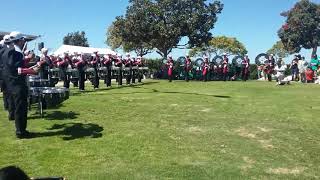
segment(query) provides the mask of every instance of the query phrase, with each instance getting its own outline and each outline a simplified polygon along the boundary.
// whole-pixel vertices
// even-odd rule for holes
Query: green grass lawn
[[[29,113],[28,130],[37,133],[37,138],[22,140],[16,139],[14,135],[14,124],[8,121],[1,104],[0,127],[0,167],[11,165],[18,165],[31,176],[64,176],[71,180],[86,179],[247,179],[320,179],[320,87],[315,85],[294,84],[289,86],[275,86],[275,83],[261,82],[190,82],[176,81],[172,83],[165,81],[153,81],[149,80],[143,85],[92,91],[91,86],[87,88],[89,92],[79,93],[76,89],[72,89],[73,95],[57,109],[46,111],[45,119],[39,118],[34,109]]]

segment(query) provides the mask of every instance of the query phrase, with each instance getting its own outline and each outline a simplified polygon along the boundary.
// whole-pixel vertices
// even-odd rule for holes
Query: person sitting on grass
[[[285,77],[285,72],[287,67],[284,62],[284,61],[280,59],[277,65],[274,70],[276,74],[275,75],[277,83],[277,85],[282,85],[289,84],[290,82],[290,80],[286,78]]]

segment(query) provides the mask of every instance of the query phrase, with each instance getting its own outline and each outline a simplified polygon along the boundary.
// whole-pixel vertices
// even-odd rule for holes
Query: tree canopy
[[[216,55],[220,55],[224,53],[226,53],[229,55],[244,55],[248,52],[247,51],[244,45],[239,41],[236,38],[223,36],[212,37],[211,39],[207,45],[200,47],[193,48],[189,53],[190,56],[203,55],[210,55],[208,56]]]
[[[146,50],[155,49],[157,53],[166,58],[173,48],[180,47],[189,47],[191,48],[201,46],[208,43],[212,36],[209,30],[213,29],[217,19],[217,14],[222,13],[223,5],[220,1],[208,2],[205,0],[130,0],[125,16],[117,17],[113,23],[111,29],[108,30],[107,41],[111,47],[121,47],[131,49],[135,49],[142,48]],[[178,44],[183,37],[188,37],[188,42],[182,46]]]
[[[291,53],[295,53],[299,52],[302,48],[309,49],[313,49],[313,53],[317,53],[317,48],[320,44],[320,5],[309,1],[310,0],[301,0],[295,4],[293,8],[286,12],[283,12],[281,15],[287,18],[285,23],[278,32],[278,34],[286,50]]]
[[[68,45],[80,46],[85,47],[89,47],[88,41],[85,35],[85,32],[83,31],[80,32],[78,31],[70,33],[68,33],[63,39],[63,44]]]
[[[273,54],[278,57],[284,58],[288,56],[289,56],[290,52],[288,52],[281,41],[277,41],[272,47],[272,48],[267,51],[267,54]]]

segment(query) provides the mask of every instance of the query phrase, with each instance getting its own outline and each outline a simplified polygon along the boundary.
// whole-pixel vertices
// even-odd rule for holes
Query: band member
[[[202,65],[202,71],[203,81],[207,82],[206,81],[208,80],[208,76],[210,68],[209,60],[207,56],[205,56],[204,59],[204,63]]]
[[[81,55],[76,52],[74,52],[74,54],[71,58],[71,63],[69,64],[69,68],[73,69],[77,68],[75,64],[79,61],[80,57],[80,56]],[[74,86],[74,87],[78,87],[79,79],[80,78],[74,77],[73,78],[74,74],[71,72],[69,72],[70,79]]]
[[[99,88],[99,80],[98,69],[98,65],[100,62],[100,56],[98,55],[98,51],[95,51],[91,58],[90,65],[91,63],[91,65],[94,69],[94,76],[92,84],[93,84],[94,88],[95,89]]]
[[[139,68],[143,67],[142,58],[141,56],[138,56],[136,61],[135,64]],[[138,72],[138,83],[141,83],[142,81],[143,75],[143,71],[139,69]]]
[[[80,56],[78,56],[78,60],[75,64],[75,65],[79,72],[79,89],[80,91],[84,91],[85,89],[85,72],[84,70],[86,63],[85,57],[83,53],[82,52]]]
[[[124,65],[128,72],[127,71],[126,81],[126,85],[130,84],[131,79],[132,75],[132,61],[130,57],[130,54],[128,53],[127,52],[126,57],[124,60]]]
[[[104,56],[103,66],[107,67],[106,68],[105,82],[107,87],[111,87],[111,74],[112,68],[111,70],[112,64],[112,60],[110,56],[109,55],[105,55],[107,56]]]
[[[41,56],[40,61],[42,65],[40,69],[39,74],[41,79],[49,79],[49,70],[52,66],[53,65],[52,62],[51,58],[48,55],[48,49],[46,48],[42,48],[41,51],[42,55]]]
[[[13,46],[10,39],[10,35],[5,35],[1,41],[0,46],[0,89],[2,93],[3,91],[3,97],[4,109],[7,110],[9,109],[9,98],[6,94],[6,88],[4,83],[3,74],[2,76],[3,69],[4,63],[3,65],[4,59],[3,61],[2,56],[7,49],[13,47]],[[14,119],[13,115],[9,116],[9,120],[14,120]]]
[[[122,77],[123,79],[122,74],[123,74],[122,72],[122,68],[123,64],[122,61],[122,57],[119,53],[116,58],[114,60],[114,65],[117,67],[119,67],[118,76],[117,78],[118,86],[121,86],[122,84]]]
[[[275,61],[274,56],[275,55],[271,54],[265,64],[264,71],[267,76],[268,81],[272,81],[272,74],[274,70],[275,65]]]
[[[132,68],[135,67],[136,67],[136,61],[135,57],[133,57],[131,58],[132,72],[132,83],[135,84],[135,81],[137,72],[136,71],[138,70]]]
[[[168,69],[167,74],[168,72],[168,76],[169,82],[172,82],[173,77],[173,73],[174,63],[171,55],[169,55],[168,58],[169,58],[167,63],[166,64],[166,65]]]
[[[189,74],[192,68],[192,63],[190,58],[189,55],[186,55],[186,59],[184,68],[185,74],[185,79],[188,83],[189,79]]]
[[[222,69],[223,81],[227,81],[225,80],[229,79],[229,69],[230,71],[229,66],[229,61],[228,57],[226,53],[223,53],[223,58]]]
[[[242,79],[243,81],[247,81],[249,76],[250,60],[248,57],[248,55],[245,55],[245,56],[241,63],[241,73]]]
[[[70,86],[70,76],[66,74],[68,73],[66,72],[69,65],[69,62],[71,62],[71,60],[68,54],[68,52],[65,52],[62,58],[59,57],[58,59],[57,66],[59,67],[60,71],[61,77],[64,83],[64,87],[67,88],[71,87]]]
[[[4,83],[7,89],[7,94],[12,101],[9,105],[9,113],[14,115],[16,130],[16,134],[17,138],[26,138],[30,137],[30,133],[26,129],[27,125],[28,89],[26,81],[26,74],[36,74],[39,69],[40,62],[38,66],[31,68],[24,67],[24,56],[22,50],[25,45],[26,41],[24,40],[24,36],[18,32],[11,32],[10,36],[14,46],[15,47],[6,49],[2,56],[3,64],[4,66],[3,71]]]

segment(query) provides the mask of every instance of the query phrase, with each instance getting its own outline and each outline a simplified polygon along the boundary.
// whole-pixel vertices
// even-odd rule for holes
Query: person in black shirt
[[[24,67],[24,56],[22,50],[25,45],[24,37],[21,33],[17,32],[11,32],[10,36],[13,43],[14,47],[6,49],[2,56],[4,68],[3,69],[3,77],[9,99],[12,100],[9,106],[9,113],[14,115],[16,130],[16,134],[17,138],[26,138],[30,137],[30,133],[26,130],[27,126],[27,109],[28,105],[27,101],[28,97],[28,89],[26,81],[26,74],[36,74],[39,69],[38,65],[35,69],[29,68]]]

